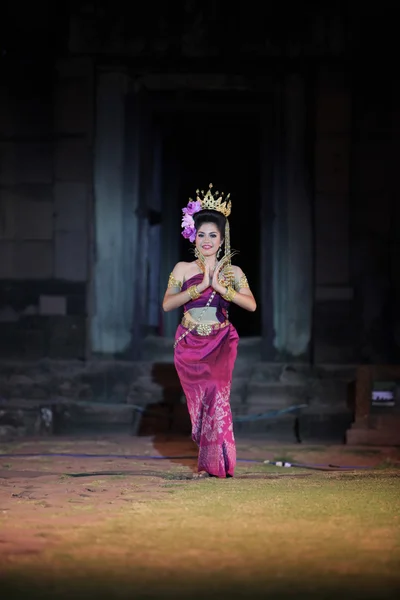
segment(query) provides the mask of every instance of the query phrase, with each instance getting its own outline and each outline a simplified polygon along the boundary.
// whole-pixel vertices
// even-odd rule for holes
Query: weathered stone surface
[[[81,362],[75,361],[45,361],[34,363],[19,364],[15,363],[0,364],[0,384],[4,398],[17,409],[30,410],[51,407],[57,431],[63,431],[73,427],[102,427],[106,431],[108,423],[138,432],[142,425],[148,431],[157,432],[174,430],[180,421],[187,427],[187,409],[173,363],[98,361]],[[351,411],[347,405],[347,386],[352,377],[349,368],[311,369],[307,368],[292,370],[290,365],[265,365],[259,363],[255,372],[263,370],[270,373],[270,382],[243,376],[233,380],[231,399],[232,412],[236,418],[261,415],[303,403],[308,406],[298,412],[274,415],[238,425],[238,431],[244,434],[267,433],[278,436],[283,435],[294,442],[294,425],[297,415],[301,421],[305,435],[309,430],[314,437],[318,432],[318,423],[322,424],[321,431],[334,432],[337,440],[340,430],[344,439],[345,430],[351,423]],[[290,372],[307,377],[307,384],[301,379],[283,383],[279,381],[280,374]],[[176,409],[179,404],[186,412],[179,417]],[[142,407],[138,414],[134,405]],[[249,364],[255,365],[250,358]],[[271,370],[274,376],[271,381]]]
[[[55,100],[55,127],[58,132],[65,133],[86,133],[91,131],[92,122],[92,82],[88,77],[88,73],[84,73],[82,77],[64,77],[59,80],[56,87]]]
[[[316,282],[317,286],[328,285],[332,286],[347,285],[350,280],[349,250],[350,246],[349,234],[350,230],[349,215],[349,198],[347,194],[316,193],[315,198],[316,242]]]
[[[67,309],[67,298],[64,296],[55,296],[41,295],[39,299],[39,314],[44,315],[66,315]]]
[[[86,324],[86,318],[75,316],[52,316],[48,318],[48,356],[66,359],[73,359],[77,357],[84,358],[85,354]]]
[[[58,181],[83,182],[89,183],[91,179],[91,160],[90,147],[86,141],[64,140],[60,140],[55,147],[55,176]]]
[[[10,141],[0,143],[0,161],[2,165],[0,172],[0,184],[5,185],[12,185],[30,183],[43,183],[48,184],[53,182],[53,147],[51,143],[45,142],[34,142],[30,143]]]
[[[309,382],[307,376],[303,373],[297,371],[295,367],[285,366],[280,375],[279,379],[282,384],[289,385],[305,385]]]
[[[88,257],[88,244],[87,233],[84,231],[57,231],[55,234],[55,277],[61,279],[68,281],[83,282],[87,281]]]
[[[16,235],[15,218],[15,211],[17,199],[15,194],[13,194],[6,190],[2,190],[0,196],[0,212],[1,216],[0,223],[0,240],[14,240]]]
[[[248,386],[245,402],[250,412],[260,412],[259,408],[263,407],[267,410],[274,408],[279,409],[283,409],[289,406],[306,403],[309,400],[310,392],[304,385],[287,385],[259,382],[250,382]]]
[[[56,231],[70,232],[71,231],[87,231],[88,193],[88,187],[85,183],[75,182],[57,182],[54,187],[54,195],[55,227]]]
[[[53,236],[53,215],[54,209],[53,202],[28,200],[24,198],[20,198],[17,204],[15,218],[15,240],[52,240]]]
[[[6,306],[0,309],[0,322],[8,322],[8,323],[12,322],[16,323],[19,319],[19,314],[16,310],[9,306]]]
[[[14,279],[48,279],[52,277],[53,273],[53,245],[52,241],[22,241],[14,244],[14,262],[12,271]]]
[[[53,272],[53,250],[51,241],[25,241],[20,242],[12,241],[0,241],[0,252],[2,259],[0,262],[0,279],[46,279],[51,277]]]
[[[359,428],[353,429],[349,429],[346,433],[346,442],[348,445],[375,446],[396,446],[400,445],[400,424],[397,429],[388,431],[384,429],[375,430],[367,428],[363,429]]]

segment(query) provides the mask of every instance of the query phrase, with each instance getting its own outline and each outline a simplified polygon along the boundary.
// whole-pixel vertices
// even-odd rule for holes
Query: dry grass
[[[191,481],[181,477],[188,472],[182,465],[160,461],[150,464],[104,460],[100,462],[54,460],[52,475],[39,462],[8,459],[0,489],[0,581],[1,599],[40,598],[47,600],[78,598],[116,599],[163,598],[189,599],[218,598],[352,598],[377,600],[400,597],[400,471],[394,467],[368,471],[326,472],[295,469],[279,469],[258,464],[240,464],[236,479]],[[293,447],[283,450],[288,456]]]

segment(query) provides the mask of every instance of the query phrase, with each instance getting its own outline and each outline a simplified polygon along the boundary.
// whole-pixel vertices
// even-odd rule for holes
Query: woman
[[[196,260],[189,262],[180,262],[176,264],[170,276],[163,302],[164,312],[184,306],[184,314],[175,336],[174,361],[187,402],[192,425],[192,437],[199,447],[198,468],[197,477],[232,477],[234,473],[236,454],[231,411],[229,402],[233,368],[237,354],[238,334],[228,318],[229,305],[233,303],[249,311],[255,311],[256,303],[245,276],[240,268],[231,264],[228,217],[231,209],[231,201],[211,192],[211,185],[206,195],[198,190],[196,201],[190,201],[187,207],[183,209],[182,235],[195,243]],[[218,261],[223,244],[225,249],[223,258]]]

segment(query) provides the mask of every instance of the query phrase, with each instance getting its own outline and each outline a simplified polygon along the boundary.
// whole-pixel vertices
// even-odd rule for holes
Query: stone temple
[[[388,58],[394,51],[394,25],[383,11],[362,6],[332,9],[330,3],[305,6],[270,5],[259,15],[215,1],[150,2],[124,9],[117,2],[67,2],[62,10],[40,2],[29,8],[16,1],[10,7],[13,29],[1,24],[0,147],[0,432],[4,438],[18,431],[63,430],[68,426],[129,427],[135,433],[160,427],[168,431],[186,431],[188,425],[173,365],[172,339],[180,314],[161,312],[161,301],[172,265],[191,256],[180,234],[180,210],[197,188],[212,182],[232,196],[231,240],[256,297],[259,310],[252,315],[233,310],[231,316],[242,339],[233,383],[232,406],[240,431],[291,436],[294,417],[299,437],[338,439],[354,443],[399,443],[399,411],[400,303],[399,235],[400,204],[395,193],[400,129],[400,81]],[[370,398],[374,385],[393,382],[394,406],[373,408]],[[285,409],[301,405],[299,411],[268,420],[243,418]]]

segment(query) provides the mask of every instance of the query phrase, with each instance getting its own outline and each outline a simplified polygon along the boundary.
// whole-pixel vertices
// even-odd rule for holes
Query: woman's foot
[[[203,479],[211,477],[211,475],[207,472],[205,471],[201,471],[197,473],[193,473],[193,479]]]

